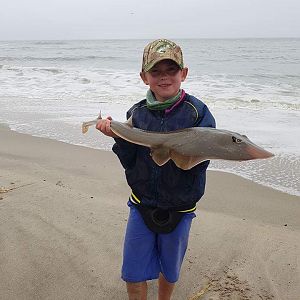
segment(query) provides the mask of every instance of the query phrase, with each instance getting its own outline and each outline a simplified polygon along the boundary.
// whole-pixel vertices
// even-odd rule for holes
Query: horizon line
[[[160,39],[156,37],[152,38],[146,37],[148,38],[91,38],[65,39],[51,39],[53,38],[47,39],[1,39],[0,37],[0,42],[5,42],[24,41],[90,41],[111,40],[118,40],[122,41],[129,40],[147,40]],[[300,39],[300,35],[299,37],[293,36],[285,37],[280,36],[276,37],[184,37],[186,38],[180,37],[171,37],[167,39],[176,40],[237,40],[258,39]]]

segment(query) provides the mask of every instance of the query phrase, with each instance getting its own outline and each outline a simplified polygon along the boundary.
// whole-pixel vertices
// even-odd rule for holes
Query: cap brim
[[[145,67],[144,67],[142,71],[147,72],[151,70],[157,63],[163,60],[171,60],[175,62],[179,67],[181,69],[183,69],[183,66],[180,66],[177,61],[176,62],[173,58],[165,57],[160,57],[156,59],[150,63]]]

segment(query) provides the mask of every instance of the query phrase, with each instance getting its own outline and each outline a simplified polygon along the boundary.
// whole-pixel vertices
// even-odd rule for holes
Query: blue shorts
[[[164,234],[157,234],[149,230],[145,224],[140,213],[133,203],[129,202],[130,212],[125,237],[123,255],[122,279],[127,282],[140,282],[159,278],[159,273],[162,273],[165,278],[168,282],[173,283],[178,280],[183,259],[187,248],[190,228],[192,220],[196,215],[193,213],[186,213],[172,233]]]

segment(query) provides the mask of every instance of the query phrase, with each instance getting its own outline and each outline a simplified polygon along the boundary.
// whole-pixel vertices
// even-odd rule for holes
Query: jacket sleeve
[[[136,155],[137,145],[129,142],[121,138],[114,138],[115,142],[115,143],[112,148],[112,150],[118,157],[124,169],[128,169],[133,167],[135,163],[136,159]],[[128,113],[127,111],[127,118],[128,120],[131,115],[130,110]]]
[[[199,114],[199,118],[196,123],[195,126],[196,127],[211,127],[216,128],[216,124],[215,120],[213,116],[206,105],[204,105],[201,112]]]

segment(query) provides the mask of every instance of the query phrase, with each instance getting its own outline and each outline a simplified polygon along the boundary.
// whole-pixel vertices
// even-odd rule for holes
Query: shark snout
[[[269,158],[274,156],[274,154],[260,147],[253,145],[248,145],[246,149],[246,150],[250,157],[250,159],[264,159]]]

